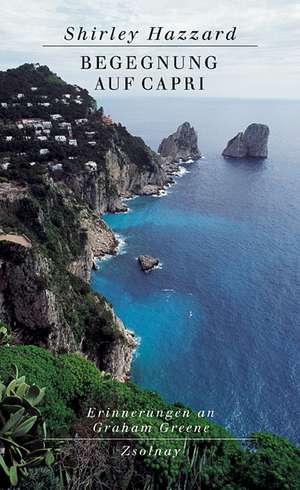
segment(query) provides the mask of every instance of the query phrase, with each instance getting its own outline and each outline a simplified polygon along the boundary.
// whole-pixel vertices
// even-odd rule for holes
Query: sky
[[[180,76],[205,77],[205,89],[201,96],[218,97],[299,99],[300,73],[300,0],[172,0],[141,0],[121,2],[117,0],[102,1],[95,0],[10,0],[1,4],[1,25],[0,30],[1,48],[1,71],[28,62],[45,64],[68,82],[80,85],[88,89],[94,97],[102,95],[94,90],[98,77],[120,76],[133,75],[126,70],[113,71],[80,70],[81,55],[104,55],[108,58],[114,55],[126,56],[133,54],[138,57],[145,55],[170,55],[201,56],[216,55],[218,62],[217,70],[206,71],[181,72]],[[65,42],[63,38],[68,26],[83,27],[88,31],[95,27],[100,30],[115,27],[120,30],[133,30],[137,29],[141,32],[139,42],[151,26],[162,26],[167,30],[186,30],[229,29],[237,25],[237,38],[234,42],[240,44],[258,44],[258,48],[129,48],[45,48],[42,44],[61,44]],[[138,83],[125,96],[150,95],[160,96],[165,94],[157,91],[144,92],[140,87],[140,77],[152,75],[137,69],[135,74]],[[163,74],[167,81],[176,74],[173,69]],[[162,75],[156,71],[153,76],[155,80]],[[120,90],[112,95],[124,95],[124,91]],[[176,94],[184,95],[179,89]],[[108,87],[105,95],[110,95]]]

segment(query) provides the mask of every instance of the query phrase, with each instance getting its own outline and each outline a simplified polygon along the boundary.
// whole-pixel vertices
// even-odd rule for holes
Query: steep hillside
[[[76,195],[97,212],[112,211],[123,209],[120,197],[133,193],[155,193],[167,182],[167,178],[161,166],[160,158],[140,138],[130,135],[126,129],[119,124],[114,124],[110,116],[105,116],[102,107],[97,111],[95,100],[90,97],[86,90],[65,83],[45,66],[27,64],[15,69],[0,73],[0,174],[5,178],[29,181],[31,177],[33,167],[40,167],[51,175],[55,180],[64,182],[69,185]]]
[[[0,316],[11,328],[17,342],[41,345],[55,352],[82,351],[100,367],[119,379],[126,379],[129,374],[133,349],[137,346],[134,337],[116,316],[106,300],[93,292],[88,285],[95,258],[116,251],[117,241],[112,232],[100,218],[100,212],[124,209],[120,197],[134,193],[143,193],[145,188],[155,192],[167,181],[158,156],[147,147],[141,139],[130,135],[124,127],[114,124],[109,117],[104,116],[102,108],[97,112],[95,102],[84,89],[67,84],[45,66],[27,64],[0,74],[0,310]]]

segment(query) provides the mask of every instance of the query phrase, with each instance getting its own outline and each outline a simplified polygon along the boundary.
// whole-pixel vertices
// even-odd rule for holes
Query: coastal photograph
[[[2,46],[0,73],[0,490],[285,490],[300,490],[300,381],[299,377],[300,313],[300,154],[299,43],[300,3],[274,1],[241,3],[224,0],[210,4],[189,0],[186,5],[153,1],[153,5],[115,2],[98,5],[88,0],[72,2],[29,0],[26,13],[17,0],[3,7]]]

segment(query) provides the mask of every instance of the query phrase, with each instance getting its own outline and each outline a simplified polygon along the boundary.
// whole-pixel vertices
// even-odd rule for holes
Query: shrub
[[[17,368],[13,377],[8,378],[7,385],[0,383],[0,445],[1,449],[0,460],[0,475],[2,483],[6,488],[11,485],[16,486],[20,477],[27,476],[28,468],[39,464],[43,464],[51,465],[54,461],[54,456],[52,450],[48,448],[45,441],[46,433],[46,426],[37,407],[43,399],[45,392],[45,388],[40,388],[36,385],[27,385],[25,381],[25,376],[19,377]]]
[[[50,432],[55,433],[63,432],[69,425],[72,421],[74,415],[72,410],[66,403],[61,394],[61,389],[59,380],[61,376],[56,358],[48,351],[34,346],[25,346],[18,345],[10,347],[4,347],[0,348],[0,378],[6,380],[13,372],[13,365],[16,364],[21,375],[26,374],[26,378],[32,383],[42,386],[47,386],[47,390],[44,403],[41,407],[42,414],[47,421],[48,427]]]
[[[55,475],[52,469],[45,467],[38,467],[29,471],[27,476],[19,485],[16,490],[57,490],[61,489],[59,478],[55,476]]]
[[[1,321],[0,322],[0,346],[9,345],[9,344],[11,341],[11,336],[9,328]]]
[[[13,367],[15,363],[22,375],[26,374],[27,379],[40,386],[47,386],[47,390],[45,396],[45,401],[41,408],[41,412],[47,421],[49,432],[58,435],[68,434],[70,429],[75,421],[77,415],[76,410],[79,406],[81,400],[86,400],[92,392],[94,395],[100,388],[102,376],[100,372],[95,365],[79,354],[67,354],[56,357],[47,350],[33,346],[16,345],[11,347],[0,347],[0,377],[7,379],[13,372]]]

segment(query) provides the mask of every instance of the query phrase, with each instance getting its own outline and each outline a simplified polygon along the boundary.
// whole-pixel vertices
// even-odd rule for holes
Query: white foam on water
[[[190,170],[186,170],[188,169],[182,166],[180,166],[178,173],[176,175],[177,177],[181,177],[188,173],[190,173]]]
[[[151,197],[156,198],[166,197],[169,193],[169,191],[164,188],[164,189],[159,190],[158,194],[155,194],[151,195]]]
[[[140,355],[140,351],[139,346],[141,345],[142,339],[141,337],[135,336],[135,341],[136,339],[137,344],[133,351],[133,356],[134,358],[138,358]]]
[[[127,207],[126,211],[119,211],[112,214],[114,214],[118,215],[127,214],[133,211],[132,210],[132,209],[128,207]]]
[[[101,268],[101,264],[110,260],[117,255],[122,255],[127,253],[126,248],[127,250],[127,241],[122,235],[118,234],[115,233],[115,236],[118,242],[118,245],[115,251],[115,253],[110,254],[106,254],[101,257],[99,257],[95,258],[96,262],[96,266],[99,267],[99,271]]]
[[[181,158],[179,162],[173,162],[178,165],[190,164],[195,162],[195,160],[191,159],[185,161],[184,162]]]
[[[162,292],[166,293],[165,300],[168,303],[173,294],[177,293],[176,292],[175,289],[169,288],[164,288],[166,289],[162,289]]]
[[[132,195],[134,196],[126,197],[122,198],[122,201],[131,201],[139,197],[138,195]]]
[[[164,197],[168,195],[169,191],[165,190],[167,189],[163,189],[159,191],[159,193],[158,197]]]
[[[97,267],[101,268],[101,264],[104,262],[106,262],[112,259],[113,255],[114,254],[105,254],[104,256],[100,257],[99,256],[96,260],[96,263]]]
[[[127,245],[127,240],[121,235],[116,233],[115,235],[117,240],[118,240],[118,245],[116,250],[116,254],[118,255],[122,255],[127,253],[126,248],[127,250],[128,243]]]

